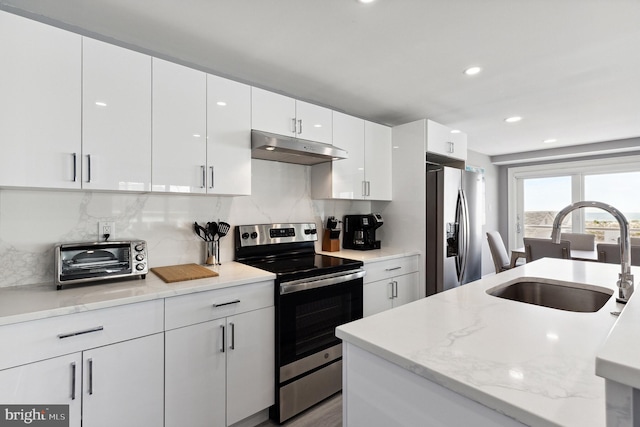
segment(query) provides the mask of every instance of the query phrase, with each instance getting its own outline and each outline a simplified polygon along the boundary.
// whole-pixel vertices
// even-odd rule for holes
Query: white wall
[[[76,241],[95,241],[98,237],[98,221],[115,221],[115,239],[141,238],[148,242],[150,267],[187,263],[201,263],[204,258],[204,242],[193,233],[193,222],[227,221],[231,226],[258,223],[314,221],[320,228],[325,222],[326,216],[371,212],[370,202],[358,201],[318,201],[310,199],[310,167],[258,160],[252,160],[252,196],[227,197],[146,193],[134,194],[98,192],[0,189],[0,287],[52,282],[54,274],[54,246],[58,243]],[[233,260],[233,229],[221,241],[221,263]]]

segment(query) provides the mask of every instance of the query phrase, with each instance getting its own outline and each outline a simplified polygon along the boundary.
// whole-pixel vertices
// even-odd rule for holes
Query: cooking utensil
[[[214,241],[215,237],[218,233],[219,225],[215,222],[211,222],[207,223],[207,229],[209,236],[210,241]]]
[[[220,264],[220,246],[219,242],[220,238],[226,236],[230,229],[230,224],[229,224],[225,222],[219,222],[218,225],[217,235],[216,246],[216,261],[219,266]]]
[[[197,222],[194,222],[194,230],[196,234],[206,242],[207,240],[208,242],[208,233],[206,229],[198,224]]]
[[[334,217],[336,216],[331,216],[327,218],[327,229],[332,230],[333,230],[337,227],[338,223],[338,220]]]

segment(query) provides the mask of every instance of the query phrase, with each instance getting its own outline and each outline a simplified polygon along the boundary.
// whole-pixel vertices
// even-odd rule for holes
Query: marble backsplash
[[[57,243],[77,241],[95,241],[98,237],[98,221],[115,221],[115,239],[139,238],[147,241],[150,267],[187,263],[201,263],[204,258],[204,242],[193,233],[193,222],[226,221],[233,226],[242,224],[284,222],[301,222],[311,220],[321,227],[329,215],[341,217],[345,214],[372,212],[371,201],[353,201],[312,200],[310,196],[310,167],[259,160],[252,160],[252,195],[236,197],[145,193],[141,194],[100,192],[43,190],[0,189],[0,287],[52,282],[54,274],[54,248]],[[228,235],[221,239],[221,263],[233,261],[233,228]]]

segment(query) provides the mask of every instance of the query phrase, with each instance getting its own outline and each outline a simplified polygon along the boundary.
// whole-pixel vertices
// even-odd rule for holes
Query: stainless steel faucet
[[[625,216],[615,208],[602,202],[590,201],[581,201],[572,204],[562,209],[555,218],[552,229],[551,239],[553,243],[560,243],[560,235],[561,225],[564,219],[568,214],[576,209],[590,207],[602,209],[611,214],[619,223],[621,236],[620,239],[620,248],[621,270],[617,284],[619,291],[618,302],[626,303],[632,294],[634,289],[633,275],[631,273],[631,258],[629,225]]]

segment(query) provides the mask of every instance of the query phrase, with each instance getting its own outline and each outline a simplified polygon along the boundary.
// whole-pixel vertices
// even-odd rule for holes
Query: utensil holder
[[[210,241],[205,241],[205,254],[206,252],[204,264],[207,265],[216,265],[216,243],[218,242]]]

